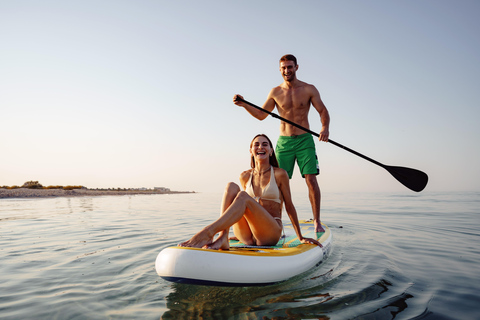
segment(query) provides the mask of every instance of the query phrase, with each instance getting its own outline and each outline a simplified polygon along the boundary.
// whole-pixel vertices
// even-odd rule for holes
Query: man
[[[284,82],[271,90],[262,108],[271,112],[276,106],[280,116],[305,128],[309,129],[308,114],[312,105],[320,116],[322,127],[319,140],[328,142],[330,118],[328,111],[321,99],[319,92],[314,86],[297,79],[296,74],[298,68],[297,59],[291,54],[283,56],[280,60],[280,69]],[[280,136],[275,150],[280,167],[287,171],[291,180],[295,161],[296,160],[302,175],[305,179],[309,192],[309,198],[312,208],[316,232],[324,232],[320,218],[320,210],[321,194],[316,177],[319,173],[318,164],[313,137],[308,133],[296,127],[282,121],[280,127]],[[260,120],[266,119],[268,114],[249,105],[236,98],[244,98],[239,95],[234,95],[234,103],[245,108],[251,115]]]

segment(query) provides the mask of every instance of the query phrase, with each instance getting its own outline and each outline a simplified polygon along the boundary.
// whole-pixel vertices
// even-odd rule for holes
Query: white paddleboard
[[[253,286],[274,284],[298,275],[312,268],[321,262],[326,256],[331,248],[332,234],[327,226],[323,225],[325,232],[319,233],[314,233],[314,226],[312,221],[300,221],[302,236],[316,239],[322,244],[323,249],[316,245],[300,243],[290,223],[284,225],[286,235],[280,239],[276,246],[263,247],[253,246],[246,246],[237,241],[230,240],[230,250],[217,250],[181,247],[176,246],[163,249],[156,258],[155,267],[158,275],[166,280],[178,283],[225,286]]]

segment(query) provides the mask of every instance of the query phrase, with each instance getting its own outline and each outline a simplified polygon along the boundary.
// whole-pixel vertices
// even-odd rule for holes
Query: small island
[[[62,197],[85,196],[96,196],[119,195],[143,195],[166,194],[196,193],[194,191],[172,191],[168,188],[162,187],[156,187],[152,189],[144,188],[98,188],[92,189],[82,186],[71,185],[65,186],[44,186],[37,181],[29,181],[20,186],[0,186],[0,198],[27,198],[50,197]]]

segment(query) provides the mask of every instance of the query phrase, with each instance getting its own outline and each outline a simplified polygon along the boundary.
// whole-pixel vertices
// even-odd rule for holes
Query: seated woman
[[[225,189],[221,209],[222,214],[216,221],[205,227],[188,241],[183,242],[178,246],[229,250],[229,228],[233,226],[233,230],[236,238],[246,245],[268,246],[276,245],[281,236],[283,228],[281,218],[282,206],[285,202],[285,207],[299,240],[303,243],[315,244],[321,246],[319,242],[313,239],[303,237],[300,229],[296,211],[292,202],[288,176],[285,170],[279,168],[271,141],[266,135],[261,134],[254,137],[250,145],[251,161],[251,169],[240,174],[240,181],[244,191],[241,191],[239,186],[234,183],[229,183]],[[214,241],[214,236],[218,233],[218,237]]]

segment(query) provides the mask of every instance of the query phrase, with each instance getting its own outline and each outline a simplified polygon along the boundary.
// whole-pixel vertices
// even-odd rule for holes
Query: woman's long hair
[[[250,145],[250,149],[252,148],[254,140],[258,137],[261,136],[266,138],[269,143],[270,147],[272,148],[272,155],[269,156],[269,163],[274,167],[279,167],[279,166],[275,153],[273,145],[270,139],[264,134],[257,134],[252,140]],[[251,168],[255,168],[255,162],[253,154],[251,157]]]

